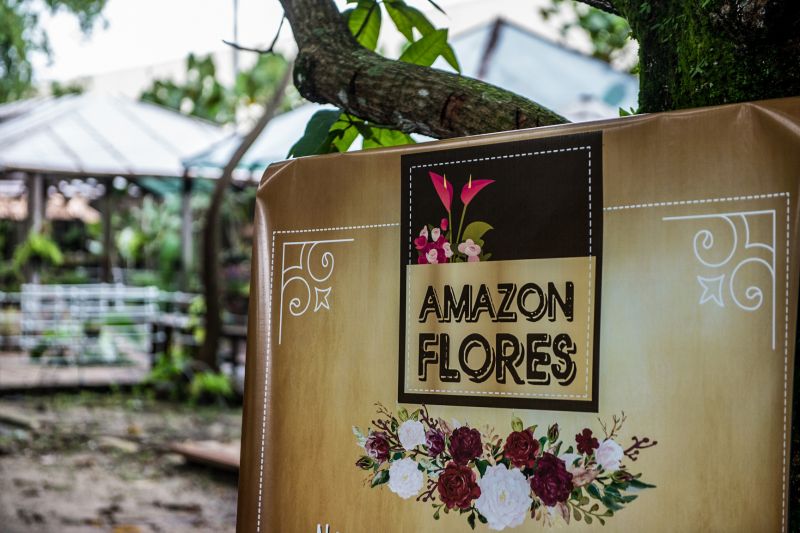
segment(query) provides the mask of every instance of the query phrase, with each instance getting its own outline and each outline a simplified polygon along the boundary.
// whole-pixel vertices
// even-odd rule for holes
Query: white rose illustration
[[[482,493],[475,503],[476,508],[488,521],[489,529],[502,530],[508,527],[515,527],[523,523],[532,503],[531,490],[525,477],[519,469],[515,468],[508,470],[504,464],[488,467],[484,476],[478,483]]]
[[[615,471],[619,469],[624,453],[624,452],[621,446],[611,439],[607,439],[602,442],[595,453],[595,457],[598,464],[602,466],[605,471]]]
[[[422,445],[426,443],[425,429],[421,422],[414,420],[407,420],[401,424],[398,430],[398,436],[401,444],[405,450],[412,450],[417,446]]]
[[[389,469],[389,478],[388,485],[391,491],[397,494],[402,498],[407,499],[418,494],[423,485],[423,474],[418,468],[416,462],[410,458],[405,458],[401,460],[393,462]]]

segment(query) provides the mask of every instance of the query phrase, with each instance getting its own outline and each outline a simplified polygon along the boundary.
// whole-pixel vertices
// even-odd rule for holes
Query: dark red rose
[[[538,461],[534,474],[530,481],[530,486],[533,491],[542,501],[547,506],[553,507],[560,502],[565,502],[569,497],[573,488],[572,481],[573,475],[566,470],[566,466],[564,462],[553,454],[548,453],[544,453]]]
[[[444,435],[440,431],[431,429],[426,432],[426,444],[428,448],[429,455],[432,457],[436,457],[444,451],[445,447],[445,442]]]
[[[507,438],[503,448],[503,453],[504,457],[510,460],[513,466],[520,468],[531,468],[535,465],[535,460],[540,448],[540,444],[527,429],[522,431],[513,431]]]
[[[368,437],[365,444],[365,448],[367,455],[380,462],[385,461],[389,456],[390,447],[386,435],[382,432],[375,432]]]
[[[590,429],[586,428],[580,433],[575,436],[578,452],[588,455],[592,454],[594,449],[599,448],[599,444],[598,439],[594,438]]]
[[[451,455],[455,463],[461,465],[465,465],[471,460],[481,455],[482,451],[480,432],[476,429],[465,427],[461,427],[454,430],[450,438],[449,449]]]
[[[437,488],[441,501],[446,505],[448,509],[467,509],[471,507],[473,500],[481,496],[481,488],[477,485],[475,472],[469,467],[464,465],[458,465],[452,462],[447,464],[446,468],[439,476],[437,483]]]

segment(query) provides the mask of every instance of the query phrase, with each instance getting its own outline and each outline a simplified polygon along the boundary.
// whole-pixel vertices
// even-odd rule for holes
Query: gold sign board
[[[789,531],[788,490],[797,296],[800,171],[800,97],[491,135],[394,148],[299,159],[274,165],[266,172],[257,194],[238,522],[238,532],[541,531],[544,527],[580,531]]]

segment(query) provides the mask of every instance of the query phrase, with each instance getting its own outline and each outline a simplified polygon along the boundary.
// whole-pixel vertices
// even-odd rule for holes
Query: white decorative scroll
[[[697,280],[702,290],[699,301],[700,305],[710,302],[724,308],[727,292],[732,303],[741,310],[752,312],[769,307],[771,311],[771,340],[772,350],[776,349],[776,275],[776,210],[756,211],[665,217],[663,221],[702,221],[704,227],[696,232],[693,239],[694,256],[701,265],[712,271],[714,275],[705,276],[697,274]],[[765,288],[754,285],[747,286],[743,291],[737,290],[736,279],[742,269],[751,266],[763,267],[770,274],[770,286]],[[751,236],[751,228],[758,224],[771,230],[771,240],[767,242],[755,242]],[[731,241],[730,250],[722,250],[716,244],[715,231],[722,229],[727,232]],[[710,255],[716,252],[717,259],[713,260]],[[769,298],[769,303],[765,304],[765,298]]]
[[[340,239],[288,242],[283,243],[281,258],[281,283],[279,321],[279,334],[278,345],[282,339],[282,327],[284,311],[286,307],[290,315],[296,317],[301,316],[311,309],[315,313],[322,309],[330,311],[330,298],[332,287],[327,283],[333,274],[335,262],[333,252],[327,249],[331,244],[353,242],[353,238]],[[299,247],[299,258],[297,263],[286,266],[286,258],[287,250],[293,247]],[[290,285],[297,287],[301,290],[301,295],[290,298],[284,307],[284,293]]]

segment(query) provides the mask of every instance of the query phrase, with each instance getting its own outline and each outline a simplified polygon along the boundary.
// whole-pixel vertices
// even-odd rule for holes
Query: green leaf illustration
[[[493,229],[493,227],[487,223],[480,221],[475,221],[467,225],[463,232],[461,241],[464,242],[468,239],[472,239],[476,243],[482,246],[482,238],[488,231]]]
[[[388,470],[384,469],[377,472],[373,478],[371,483],[371,487],[375,487],[388,482],[389,480],[389,474]]]
[[[360,446],[364,446],[366,443],[366,438],[362,433],[358,427],[354,426],[352,428],[353,433],[355,436],[359,445]]]
[[[522,431],[524,427],[522,420],[518,417],[514,416],[512,419],[511,427],[512,425],[512,430],[516,432]]]

